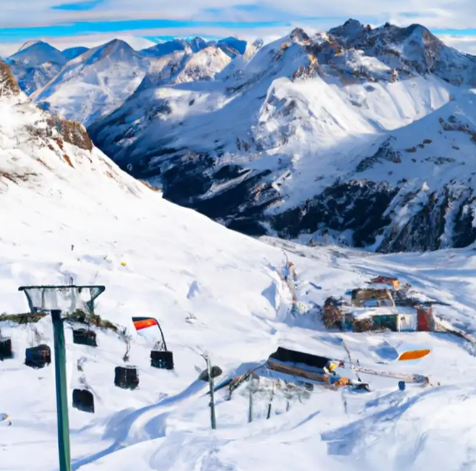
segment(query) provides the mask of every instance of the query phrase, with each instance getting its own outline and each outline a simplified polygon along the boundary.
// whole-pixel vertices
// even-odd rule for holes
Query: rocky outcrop
[[[359,247],[363,247],[375,244],[376,239],[391,222],[391,217],[385,213],[393,198],[398,194],[398,189],[393,189],[384,183],[380,184],[367,181],[352,180],[345,183],[335,183],[320,194],[309,200],[303,205],[284,212],[273,217],[271,224],[281,237],[288,238],[297,238],[302,232],[311,234],[318,232],[325,234],[330,231],[341,232],[350,231],[351,235],[350,244]]]
[[[20,92],[20,88],[16,80],[11,71],[11,68],[5,63],[0,60],[0,97],[4,96],[13,95],[18,95]]]

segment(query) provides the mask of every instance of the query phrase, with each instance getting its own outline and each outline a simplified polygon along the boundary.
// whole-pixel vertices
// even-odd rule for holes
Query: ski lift
[[[4,338],[0,337],[0,360],[2,360],[9,359],[13,357],[12,347],[12,343],[10,338]]]
[[[51,363],[51,350],[49,346],[45,344],[42,344],[35,347],[27,348],[25,352],[25,365],[34,368],[42,368]]]
[[[73,329],[73,342],[76,344],[86,345],[88,346],[97,347],[96,334],[94,331],[83,328],[78,329]]]
[[[94,404],[94,396],[90,390],[84,389],[74,389],[72,397],[73,397],[73,407],[81,411],[89,413],[95,413]]]
[[[173,370],[174,368],[173,352],[167,350],[167,347],[164,335],[160,325],[157,319],[149,317],[133,317],[132,320],[137,331],[156,325],[158,327],[161,337],[161,341],[157,342],[150,354],[151,366],[157,368],[162,369]]]
[[[115,386],[124,389],[129,389],[133,390],[137,388],[139,384],[139,377],[137,368],[134,366],[119,366],[115,368],[115,378],[114,382]]]

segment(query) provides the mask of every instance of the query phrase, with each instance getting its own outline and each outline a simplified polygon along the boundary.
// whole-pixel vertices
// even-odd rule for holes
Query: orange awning
[[[424,349],[420,350],[416,350],[406,351],[401,354],[398,359],[398,361],[403,361],[416,360],[424,357],[429,354],[431,350],[429,349]]]

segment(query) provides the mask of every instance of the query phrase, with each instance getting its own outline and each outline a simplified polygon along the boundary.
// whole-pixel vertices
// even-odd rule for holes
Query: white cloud
[[[27,26],[42,24],[52,24],[59,21],[74,21],[96,19],[128,19],[149,18],[203,20],[209,18],[208,8],[223,9],[228,21],[227,7],[252,4],[279,12],[278,17],[283,18],[283,13],[304,18],[314,17],[329,18],[327,17],[360,18],[364,15],[369,18],[374,18],[376,22],[393,21],[399,23],[420,22],[431,28],[472,28],[476,23],[476,8],[474,8],[474,0],[401,0],[397,2],[393,0],[342,0],[335,2],[308,0],[291,1],[287,0],[175,0],[170,2],[145,0],[106,0],[91,11],[63,11],[50,9],[59,4],[78,3],[78,0],[0,0],[1,10],[0,25],[7,27]],[[273,14],[269,13],[268,21],[274,21]]]
[[[471,54],[476,56],[476,36],[460,36],[442,35],[437,36],[449,46],[453,47],[463,52]]]
[[[79,36],[51,38],[46,37],[41,39],[61,50],[71,47],[82,46],[90,48],[98,46],[116,38],[124,40],[135,49],[139,50],[152,46],[154,42],[141,36],[168,36],[183,37],[205,35],[202,28],[189,27],[178,30],[173,28],[156,29],[133,31],[129,34],[95,34]],[[206,31],[207,35],[218,37],[234,36],[245,40],[252,41],[257,38],[263,39],[265,43],[273,41],[287,35],[295,26],[302,26],[310,34],[328,28],[315,28],[297,23],[287,27],[274,27],[259,29],[241,29],[235,30],[223,28],[211,28]],[[456,36],[439,34],[439,38],[448,45],[464,52],[476,55],[476,36]],[[0,56],[6,57],[14,53],[22,46],[24,42],[15,43],[0,43]]]
[[[215,27],[205,30],[202,28],[192,27],[176,29],[172,28],[148,29],[149,30],[132,31],[128,34],[115,33],[109,34],[97,34],[61,37],[46,37],[38,38],[48,43],[61,50],[71,47],[81,46],[90,47],[94,47],[105,43],[115,38],[124,40],[137,50],[152,46],[154,42],[142,36],[156,37],[161,36],[183,37],[194,36],[205,36],[224,37],[231,36],[250,41],[260,38],[267,42],[269,42],[282,37],[289,33],[294,26],[289,27],[273,27],[262,29],[231,29]],[[0,56],[6,57],[16,52],[26,41],[11,43],[0,43]]]
[[[71,28],[71,37],[40,38],[62,49],[78,45],[95,46],[116,37],[125,38],[134,48],[139,49],[150,44],[137,39],[143,36],[179,36],[199,35],[226,36],[231,35],[249,39],[260,37],[264,39],[275,39],[287,33],[295,26],[303,26],[307,31],[326,30],[341,23],[350,17],[376,25],[389,21],[402,26],[412,23],[420,23],[432,29],[443,29],[472,28],[476,23],[476,11],[473,0],[387,0],[341,0],[337,2],[306,0],[174,0],[169,2],[145,0],[105,0],[91,11],[66,11],[50,9],[61,4],[77,3],[82,0],[0,0],[0,34],[2,26],[6,28],[44,26],[95,20],[171,19],[197,21],[227,22],[268,21],[290,21],[291,26],[280,26],[255,29],[249,28],[223,28],[218,26],[208,27],[166,28],[101,34],[92,27],[90,34],[75,36],[75,28]],[[476,37],[441,35],[442,39],[450,45],[466,52],[475,53]],[[38,33],[31,36],[25,30],[25,36],[16,31],[18,39],[14,44],[0,43],[0,55],[6,55],[18,49],[21,44],[33,37],[37,38]],[[256,5],[258,11],[244,11],[236,8],[240,5]],[[9,41],[15,41],[10,36]]]

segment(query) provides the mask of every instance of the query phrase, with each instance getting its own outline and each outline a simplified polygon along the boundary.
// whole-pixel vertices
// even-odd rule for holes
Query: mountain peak
[[[348,19],[344,24],[329,30],[329,34],[333,36],[340,37],[351,41],[354,40],[363,34],[371,31],[371,26],[362,24],[360,21],[353,19]]]
[[[290,38],[295,42],[308,42],[310,39],[309,35],[301,28],[297,27],[290,34]]]
[[[117,38],[110,41],[102,46],[100,46],[100,48],[109,53],[114,52],[118,50],[123,50],[129,52],[134,52],[134,49],[126,42],[120,39],[117,39]]]
[[[23,45],[18,52],[9,57],[9,60],[21,63],[30,66],[35,67],[47,62],[55,63],[63,66],[67,61],[63,55],[59,50],[47,43],[42,41],[30,41]]]
[[[193,52],[197,52],[203,49],[207,46],[207,42],[202,38],[200,37],[196,37],[187,41],[189,44]]]
[[[16,51],[19,52],[29,48],[30,47],[36,44],[48,44],[43,41],[39,40],[31,40],[26,42]]]
[[[133,57],[139,54],[126,42],[119,39],[113,39],[107,43],[91,49],[84,54],[79,56],[76,58],[84,62],[91,64],[107,57],[107,58],[117,60],[123,60],[129,57]]]

